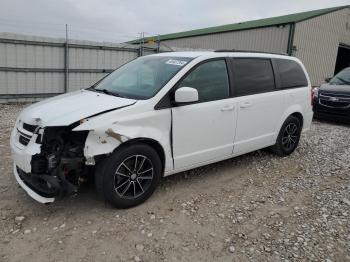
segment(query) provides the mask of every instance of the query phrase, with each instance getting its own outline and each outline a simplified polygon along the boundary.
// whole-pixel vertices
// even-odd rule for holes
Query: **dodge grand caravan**
[[[93,166],[96,188],[106,201],[117,207],[125,208],[137,205],[149,198],[156,188],[161,177],[237,156],[256,150],[269,147],[279,156],[286,156],[292,153],[298,145],[301,131],[309,129],[312,120],[311,91],[310,80],[304,67],[298,59],[289,56],[263,53],[218,51],[214,52],[178,52],[157,54],[138,58],[122,66],[94,85],[89,88],[58,96],[29,106],[19,114],[11,135],[11,146],[14,163],[14,176],[23,189],[33,198],[44,204],[77,192],[84,175]]]

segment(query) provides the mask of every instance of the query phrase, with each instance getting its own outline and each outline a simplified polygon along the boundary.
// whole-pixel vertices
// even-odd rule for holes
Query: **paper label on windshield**
[[[169,59],[166,63],[166,64],[179,66],[183,66],[188,62],[186,61],[178,60],[174,59]]]

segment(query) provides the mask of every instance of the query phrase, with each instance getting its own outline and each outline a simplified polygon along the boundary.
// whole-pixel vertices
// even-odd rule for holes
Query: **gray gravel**
[[[311,132],[303,134],[300,145],[294,154],[285,158],[280,158],[264,151],[259,151],[236,158],[186,172],[163,179],[159,188],[151,199],[142,205],[129,210],[117,210],[105,205],[98,199],[92,186],[85,186],[77,197],[65,199],[50,205],[41,205],[30,199],[17,185],[13,177],[9,145],[9,135],[16,116],[24,105],[0,105],[1,116],[0,139],[1,170],[0,185],[0,261],[310,261],[350,261],[350,147],[350,126],[313,121]]]

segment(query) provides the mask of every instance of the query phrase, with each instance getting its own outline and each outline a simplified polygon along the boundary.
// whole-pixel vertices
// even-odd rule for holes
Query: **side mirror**
[[[197,102],[199,99],[198,92],[195,88],[187,87],[182,87],[178,89],[177,89],[175,93],[175,102],[180,104],[185,103]]]
[[[329,78],[325,78],[325,82],[327,83],[331,81],[330,80],[333,78],[331,77],[327,77]]]

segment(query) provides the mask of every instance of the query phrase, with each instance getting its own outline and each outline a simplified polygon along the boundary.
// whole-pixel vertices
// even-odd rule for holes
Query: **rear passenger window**
[[[199,96],[199,101],[204,102],[222,99],[229,98],[229,83],[226,64],[225,60],[217,60],[215,61],[210,61],[200,65],[196,68],[180,83],[179,87],[191,87],[197,89]]]
[[[242,58],[233,58],[235,86],[234,87],[236,96],[240,96],[249,95],[259,93],[267,92],[271,91],[275,89],[275,84],[273,71],[271,61],[268,59]]]
[[[300,65],[296,62],[291,60],[281,59],[275,59],[279,73],[280,81],[280,87],[283,88],[291,88],[307,86],[308,84],[305,74],[303,70]]]

